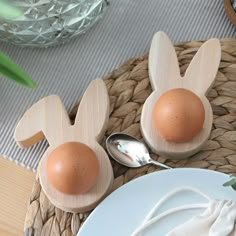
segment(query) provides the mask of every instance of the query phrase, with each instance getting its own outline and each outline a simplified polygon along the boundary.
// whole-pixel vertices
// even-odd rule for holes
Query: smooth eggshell
[[[205,112],[203,104],[200,98],[195,94],[192,91],[180,88],[176,88],[178,89],[173,89],[166,92],[160,96],[154,107],[153,113],[154,123],[161,137],[168,141],[177,143],[190,141],[194,137],[202,130],[205,118]]]
[[[49,182],[59,191],[68,194],[79,194],[84,193],[90,190],[95,184],[97,180],[99,172],[99,163],[93,150],[86,145],[78,142],[69,142],[63,144],[59,146],[50,153],[47,162],[47,173]]]

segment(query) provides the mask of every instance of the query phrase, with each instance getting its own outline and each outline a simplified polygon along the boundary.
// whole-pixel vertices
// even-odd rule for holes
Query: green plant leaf
[[[22,11],[16,7],[14,6],[10,3],[4,0],[0,0],[0,18],[8,19],[9,20],[11,19],[22,15]]]
[[[231,186],[235,191],[236,189],[236,178],[235,177],[233,178],[229,181],[223,184],[223,186]]]
[[[26,73],[7,56],[0,52],[0,73],[9,78],[21,84],[30,88],[36,88],[37,85],[36,84],[27,73]]]

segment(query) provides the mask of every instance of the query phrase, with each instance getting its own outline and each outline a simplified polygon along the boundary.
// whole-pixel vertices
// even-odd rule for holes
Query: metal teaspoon
[[[171,169],[172,168],[168,166],[159,162],[153,160],[150,156],[147,148],[144,143],[143,143],[131,136],[123,133],[114,133],[107,138],[106,143],[107,150],[111,157],[121,164],[130,167],[140,167],[149,164],[153,164],[167,169]]]

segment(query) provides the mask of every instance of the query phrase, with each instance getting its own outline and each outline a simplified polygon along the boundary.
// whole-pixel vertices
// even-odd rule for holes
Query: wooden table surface
[[[27,206],[27,205],[35,178],[35,173],[24,168],[10,161],[0,157],[0,236],[9,236],[22,235],[23,233],[24,222]]]

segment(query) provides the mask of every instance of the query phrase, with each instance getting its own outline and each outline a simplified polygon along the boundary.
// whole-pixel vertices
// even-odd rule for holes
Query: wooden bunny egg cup
[[[174,47],[166,34],[162,32],[159,32],[154,35],[151,45],[148,62],[150,80],[153,91],[144,104],[141,116],[141,129],[144,139],[152,150],[154,152],[167,157],[177,159],[188,157],[199,151],[209,137],[212,126],[213,118],[213,112],[210,104],[206,96],[214,81],[219,65],[221,57],[221,49],[219,41],[216,39],[210,39],[202,45],[192,60],[183,77],[180,74],[180,70],[176,53]],[[205,118],[202,130],[191,140],[187,142],[181,143],[168,142],[161,137],[155,127],[152,114],[155,104],[159,97],[165,92],[177,88],[183,88],[194,92],[202,101],[205,111]]]
[[[18,144],[23,147],[28,147],[36,143],[45,138],[48,140],[49,146],[39,163],[38,172],[41,185],[43,190],[51,202],[57,207],[65,211],[72,212],[84,212],[93,209],[105,196],[108,192],[112,184],[113,178],[113,171],[108,157],[104,149],[98,143],[101,139],[106,131],[109,115],[109,97],[104,82],[98,79],[91,82],[84,94],[78,109],[74,125],[71,125],[68,115],[59,97],[54,95],[46,97],[40,100],[29,109],[20,120],[15,131],[15,138]],[[48,180],[46,169],[47,160],[49,155],[54,149],[60,145],[71,141],[84,143],[90,147],[94,152],[98,160],[100,169],[98,178],[96,184],[86,193],[75,195],[70,195],[60,192],[51,185]]]

